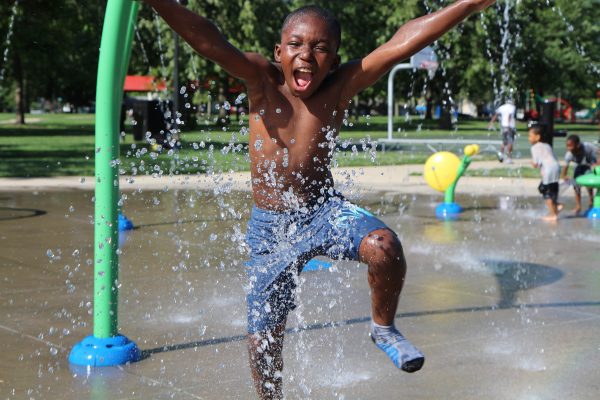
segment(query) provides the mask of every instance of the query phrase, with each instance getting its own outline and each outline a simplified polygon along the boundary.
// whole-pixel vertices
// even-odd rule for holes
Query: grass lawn
[[[25,126],[14,125],[14,114],[0,114],[0,177],[84,176],[94,175],[94,114],[27,114]],[[151,151],[150,147],[146,142],[135,143],[129,130],[121,142],[121,169],[123,174],[181,174],[245,170],[249,168],[247,152],[248,136],[239,131],[248,123],[240,124],[235,120],[225,129],[209,124],[200,124],[205,128],[182,132],[182,147],[179,152],[165,151],[160,154]],[[340,137],[340,148],[334,159],[334,165],[341,166],[395,165],[402,164],[422,164],[431,154],[431,150],[424,145],[406,145],[398,150],[374,153],[371,148],[375,140],[387,137],[387,121],[385,117],[360,117],[343,128]],[[394,121],[395,137],[415,139],[447,138],[466,139],[499,139],[499,132],[487,130],[487,121],[468,120],[459,122],[455,131],[445,131],[437,129],[437,121],[426,121],[416,117],[409,120],[401,117]],[[557,124],[556,129],[566,129],[571,133],[578,133],[585,141],[596,141],[598,136],[597,125],[572,124],[566,125]],[[518,129],[521,133],[516,146],[528,157],[529,147],[523,134],[526,129],[525,124],[519,124]],[[487,171],[469,170],[469,174],[481,174],[485,176],[510,176],[513,172],[500,169]],[[564,138],[555,138],[555,147],[557,156],[564,154]],[[461,151],[460,146],[454,146],[451,151]],[[491,153],[482,157],[492,158]]]

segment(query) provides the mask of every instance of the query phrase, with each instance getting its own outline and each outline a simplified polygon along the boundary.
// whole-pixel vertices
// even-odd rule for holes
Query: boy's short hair
[[[580,138],[578,135],[574,134],[567,136],[566,142],[567,141],[569,141],[576,145],[576,146],[580,144]]]
[[[331,11],[315,5],[310,5],[299,8],[287,15],[282,25],[281,31],[285,30],[290,23],[297,18],[308,15],[315,15],[325,21],[336,39],[338,50],[341,43],[341,25],[338,19]]]
[[[543,132],[542,127],[543,126],[537,125],[532,125],[529,127],[529,131],[534,133],[534,134],[539,136],[541,137]]]

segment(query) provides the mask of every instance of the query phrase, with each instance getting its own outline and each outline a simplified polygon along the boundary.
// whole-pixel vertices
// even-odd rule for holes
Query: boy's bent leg
[[[390,325],[394,322],[399,296],[403,286],[406,272],[406,263],[401,245],[395,234],[388,229],[378,229],[370,233],[362,240],[359,250],[360,261],[368,264],[368,281],[371,288],[372,315],[374,322],[383,325]]]
[[[277,400],[283,398],[282,389],[282,379],[283,359],[282,354],[285,326],[285,320],[273,329],[248,334],[248,342],[249,362],[255,387],[260,399],[263,400],[272,399]]]
[[[248,341],[249,363],[256,390],[260,399],[282,399],[282,375],[283,361],[282,356],[283,338],[287,316],[290,310],[294,309],[294,293],[297,281],[297,265],[293,261],[275,280],[266,285],[252,286],[253,290],[249,292],[247,299],[248,309]],[[265,264],[267,269],[279,270],[275,264]],[[256,279],[253,283],[258,283],[261,279]]]
[[[368,279],[371,290],[371,302],[373,323],[371,329],[371,337],[375,344],[389,356],[397,367],[408,372],[414,372],[420,369],[424,362],[424,355],[407,340],[394,326],[394,322],[399,296],[403,286],[406,272],[406,263],[400,242],[395,234],[390,229],[378,229],[368,234],[361,242],[359,250],[360,261],[368,264]]]

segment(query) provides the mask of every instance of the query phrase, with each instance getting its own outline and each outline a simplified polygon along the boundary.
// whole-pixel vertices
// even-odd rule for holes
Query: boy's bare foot
[[[572,211],[574,215],[579,215],[579,214],[581,211],[581,207],[575,207]]]
[[[553,222],[558,220],[558,215],[547,215],[542,218],[544,221],[548,221]]]
[[[561,212],[564,208],[564,204],[561,203],[557,203],[557,212]]]

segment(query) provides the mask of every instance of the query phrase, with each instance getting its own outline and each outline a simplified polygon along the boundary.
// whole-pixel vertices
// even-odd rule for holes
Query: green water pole
[[[455,193],[456,186],[459,180],[467,169],[471,162],[471,157],[465,155],[462,160],[460,165],[459,165],[456,177],[451,185],[446,189],[445,194],[445,198],[444,202],[448,204],[454,203]]]
[[[95,208],[94,241],[94,301],[93,336],[89,336],[73,348],[69,357],[71,363],[81,365],[103,366],[122,364],[140,359],[140,353],[136,345],[124,336],[118,334],[118,274],[119,270],[118,251],[119,238],[118,221],[119,181],[119,126],[123,87],[139,5],[131,0],[108,0],[101,41],[96,90],[95,161]]]
[[[117,322],[118,292],[116,285],[118,281],[118,238],[119,164],[119,125],[125,64],[131,45],[125,43],[132,17],[134,5],[131,0],[108,0],[100,53],[96,91],[95,162],[95,251],[94,262],[95,266],[94,283],[94,337],[103,338],[116,336],[118,328]]]
[[[444,202],[438,205],[435,210],[436,218],[443,220],[456,220],[462,211],[462,207],[454,201],[456,185],[472,161],[470,155],[465,155],[459,165],[455,178],[450,186],[445,191],[444,198]],[[477,153],[475,152],[471,154]]]

